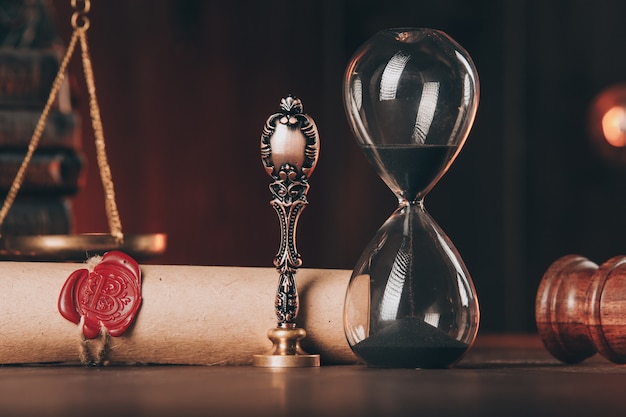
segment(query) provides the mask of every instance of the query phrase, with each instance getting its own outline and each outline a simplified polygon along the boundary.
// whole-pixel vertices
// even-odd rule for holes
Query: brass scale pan
[[[102,233],[91,233],[87,234],[63,235],[3,235],[0,239],[0,260],[41,261],[83,261],[92,256],[99,255],[112,250],[119,250],[127,253],[139,261],[158,256],[164,253],[167,245],[167,235],[163,233],[141,234],[124,234],[123,242],[119,243],[113,235]]]

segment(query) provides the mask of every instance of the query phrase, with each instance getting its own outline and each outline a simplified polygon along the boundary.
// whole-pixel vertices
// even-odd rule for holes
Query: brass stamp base
[[[306,336],[306,331],[301,328],[276,328],[268,330],[268,338],[272,341],[273,345],[271,351],[266,354],[253,355],[253,366],[262,367],[274,367],[278,368],[295,367],[320,367],[320,356],[317,354],[309,354],[302,350],[300,346],[300,340]]]

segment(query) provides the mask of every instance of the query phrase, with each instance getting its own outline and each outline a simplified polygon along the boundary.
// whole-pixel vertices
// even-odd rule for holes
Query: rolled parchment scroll
[[[274,297],[276,270],[272,268],[154,265],[141,266],[143,277],[142,291],[143,301],[134,323],[122,336],[110,338],[106,359],[113,363],[225,365],[245,365],[251,363],[253,354],[272,348],[265,331],[275,325],[274,305],[270,302]],[[67,263],[0,262],[0,364],[78,362],[81,341],[79,326],[63,318],[57,308],[59,293],[67,277],[75,270],[85,268],[85,264]],[[303,309],[298,319],[308,332],[302,348],[321,355],[322,363],[349,363],[357,361],[345,339],[342,321],[344,297],[351,271],[302,268],[297,277]]]

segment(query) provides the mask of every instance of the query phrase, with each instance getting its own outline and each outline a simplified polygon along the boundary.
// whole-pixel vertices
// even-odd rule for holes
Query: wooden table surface
[[[626,416],[626,367],[613,364],[596,355],[581,364],[567,365],[558,362],[547,353],[536,335],[479,335],[475,345],[455,368],[442,370],[376,369],[358,365],[326,366],[315,369],[272,369],[247,367],[147,366],[89,368],[77,366],[0,366],[0,416],[226,416],[482,416]]]

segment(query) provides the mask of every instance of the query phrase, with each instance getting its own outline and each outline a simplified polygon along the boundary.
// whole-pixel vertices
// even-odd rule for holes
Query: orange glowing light
[[[621,106],[613,106],[603,115],[601,120],[602,130],[605,140],[611,145],[615,147],[626,147],[626,109]]]

